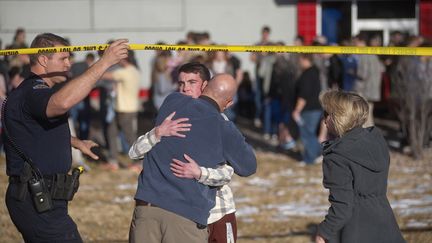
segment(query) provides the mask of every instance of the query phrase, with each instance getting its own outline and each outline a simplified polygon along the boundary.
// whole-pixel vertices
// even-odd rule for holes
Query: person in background
[[[139,88],[140,72],[137,67],[134,52],[130,50],[129,51],[128,57],[119,62],[120,68],[105,73],[102,78],[114,81],[115,101],[114,107],[115,115],[112,121],[108,126],[108,132],[110,156],[108,165],[108,169],[115,170],[119,169],[118,155],[119,153],[118,143],[119,135],[119,130],[124,133],[129,148],[136,138],[137,134],[137,127],[138,111],[140,107],[139,98]],[[138,164],[131,164],[130,169],[138,172],[142,169]]]
[[[358,55],[357,76],[354,87],[354,91],[358,93],[364,97],[368,101],[369,107],[369,114],[367,122],[366,121],[365,126],[373,126],[374,124],[373,112],[374,108],[374,102],[377,102],[381,100],[381,94],[382,74],[384,71],[384,65],[379,59],[377,55]],[[355,46],[364,47],[366,46],[367,37],[363,35],[357,35],[354,39]]]
[[[90,125],[90,115],[91,111],[90,102],[90,98],[88,95],[84,100],[80,102],[71,109],[70,113],[73,119],[74,124],[78,126],[78,130],[77,134],[80,139],[88,139],[89,135]],[[84,61],[73,63],[71,67],[71,78],[75,78],[84,73],[95,61],[95,57],[93,53],[88,53],[86,56]]]
[[[342,86],[343,90],[348,91],[353,91],[355,85],[357,74],[357,66],[358,62],[354,55],[352,54],[343,54],[339,56],[342,63],[343,71],[343,84]],[[351,46],[352,44],[351,39],[347,39],[342,41],[342,45],[345,46]]]
[[[256,114],[255,115],[254,124],[257,128],[262,126],[261,118],[263,110],[263,96],[264,82],[267,81],[267,85],[269,86],[271,74],[271,68],[273,64],[273,58],[271,53],[252,53],[250,57],[251,61],[255,63],[255,81],[254,85]],[[271,29],[269,26],[263,26],[261,30],[261,38],[259,42],[254,44],[260,46],[263,45],[273,45],[270,39]]]
[[[292,113],[292,117],[299,127],[301,141],[303,145],[302,161],[301,164],[306,164],[308,165],[319,162],[319,157],[321,153],[321,147],[318,141],[317,135],[317,131],[321,117],[322,111],[319,102],[319,94],[321,90],[319,71],[317,67],[313,65],[313,56],[310,54],[301,54],[299,58],[300,65],[302,69],[302,73],[296,83],[296,102],[295,107]]]
[[[176,90],[177,86],[172,80],[171,75],[172,70],[169,67],[169,63],[171,56],[169,55],[158,55],[155,59],[155,61],[152,72],[152,97],[154,106],[158,110],[167,96],[171,93]]]
[[[28,48],[28,46],[25,40],[26,38],[25,28],[17,28],[15,32],[15,34],[13,38],[13,42],[10,45],[6,46],[6,49],[17,49]],[[8,56],[7,59],[8,62],[10,67],[14,67],[15,66],[20,67],[20,68],[29,63],[29,55],[25,54],[22,54],[18,55]]]

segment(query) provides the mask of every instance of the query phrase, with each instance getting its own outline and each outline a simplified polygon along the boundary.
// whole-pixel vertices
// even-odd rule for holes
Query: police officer
[[[67,174],[71,167],[71,146],[96,159],[96,155],[91,152],[90,148],[96,145],[93,141],[84,141],[71,137],[67,120],[68,110],[87,96],[96,82],[107,69],[127,56],[129,47],[125,39],[115,41],[109,46],[100,60],[93,65],[82,75],[69,81],[59,89],[56,85],[66,81],[67,75],[71,66],[68,52],[40,53],[31,56],[31,75],[20,84],[9,96],[4,111],[4,121],[9,139],[6,139],[5,144],[7,167],[7,174],[9,178],[9,184],[6,195],[6,203],[11,219],[24,238],[25,242],[82,242],[77,226],[68,214],[68,200],[52,200],[52,209],[41,213],[36,210],[31,193],[20,194],[25,163],[12,144],[11,140],[16,144],[20,151],[33,161],[33,165],[40,171],[44,178],[50,178],[57,174]],[[63,46],[68,46],[67,41],[62,37],[49,33],[37,35],[32,43],[30,48],[41,48]]]

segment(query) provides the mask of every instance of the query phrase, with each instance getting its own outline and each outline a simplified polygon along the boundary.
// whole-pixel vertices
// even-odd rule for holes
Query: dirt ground
[[[291,157],[281,154],[271,152],[257,151],[259,165],[257,174],[248,178],[235,177],[231,183],[235,195],[237,210],[239,237],[238,242],[310,242],[317,223],[321,221],[327,210],[327,192],[321,187],[322,174],[320,165],[301,167]],[[133,196],[135,191],[137,174],[131,171],[124,169],[114,172],[105,171],[98,164],[91,164],[92,170],[82,175],[80,189],[74,200],[70,205],[70,213],[76,222],[85,242],[127,242],[129,226],[133,209]],[[432,169],[431,163],[432,151],[428,151],[428,157],[423,161],[412,162],[410,158],[398,153],[392,153],[392,160],[388,195],[403,233],[408,242],[432,242],[432,189],[431,185]],[[10,219],[3,200],[0,202],[0,242],[22,242],[21,238]],[[5,174],[5,163],[3,158],[0,163],[0,195],[4,196],[7,185],[7,178]]]
[[[311,242],[317,225],[323,219],[329,206],[327,199],[329,193],[322,186],[322,172],[320,164],[303,167],[299,165],[296,159],[299,154],[282,152],[264,141],[256,130],[240,121],[239,127],[256,150],[258,161],[258,169],[256,174],[247,178],[234,177],[230,184],[233,190],[237,209],[239,243],[275,242],[289,242],[296,243]],[[81,186],[70,206],[70,214],[77,224],[84,242],[128,242],[128,232],[134,206],[133,197],[136,189],[137,173],[123,168],[115,172],[105,171],[99,163],[88,163],[92,169],[81,176]],[[388,196],[400,227],[407,242],[420,243],[432,242],[432,149],[428,149],[423,160],[415,161],[399,152],[391,152],[391,165],[388,186]],[[0,242],[22,242],[21,237],[11,221],[3,198],[0,202]],[[0,197],[4,198],[7,185],[7,177],[5,173],[5,159],[0,157]],[[140,126],[140,135],[152,125],[148,122]],[[128,162],[127,157],[123,155],[122,162]]]

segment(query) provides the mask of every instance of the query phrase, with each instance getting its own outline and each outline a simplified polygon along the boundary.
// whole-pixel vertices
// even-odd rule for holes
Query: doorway
[[[333,1],[322,1],[321,4],[322,21],[321,24],[322,32],[321,30],[322,35],[326,37],[329,44],[341,44],[342,40],[351,38],[351,2]]]

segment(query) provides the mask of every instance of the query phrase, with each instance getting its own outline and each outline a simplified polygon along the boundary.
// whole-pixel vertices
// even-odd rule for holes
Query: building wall
[[[37,33],[46,32],[52,32],[70,39],[72,45],[98,44],[114,38],[128,38],[131,43],[146,43],[151,44],[161,40],[171,45],[183,39],[188,31],[208,31],[213,41],[219,44],[244,45],[253,44],[259,40],[261,27],[266,24],[272,28],[271,39],[291,44],[297,32],[296,6],[292,4],[277,4],[277,1],[252,0],[217,0],[121,0],[31,0],[23,1],[0,0],[0,37],[5,45],[9,44],[13,38],[14,30],[19,27],[25,28],[27,32],[27,40],[29,44]],[[150,72],[150,63],[153,53],[148,51],[138,51],[137,56],[140,67],[143,73],[142,85],[145,89],[149,86]],[[253,73],[253,65],[249,60],[249,53],[238,53],[244,67]],[[84,52],[77,53],[77,60],[83,59]]]

